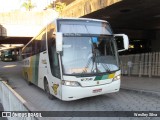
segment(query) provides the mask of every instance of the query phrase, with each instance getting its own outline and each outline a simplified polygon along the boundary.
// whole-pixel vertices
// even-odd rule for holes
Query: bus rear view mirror
[[[115,39],[117,44],[118,52],[119,52],[123,51],[128,50],[129,46],[129,40],[127,35],[123,34],[114,34]]]
[[[63,37],[62,33],[58,32],[56,34],[56,50],[57,52],[61,52],[62,50],[63,39],[62,35]]]

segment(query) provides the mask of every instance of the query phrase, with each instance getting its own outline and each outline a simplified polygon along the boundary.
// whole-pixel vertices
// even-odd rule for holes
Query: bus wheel
[[[33,84],[29,81],[28,76],[28,74],[26,72],[25,77],[26,80],[28,85],[32,85]]]
[[[48,81],[45,79],[44,82],[44,89],[47,94],[48,98],[51,100],[53,100],[53,95],[50,93]]]

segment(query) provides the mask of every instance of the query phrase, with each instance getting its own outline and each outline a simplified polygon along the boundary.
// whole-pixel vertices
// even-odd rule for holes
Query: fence
[[[122,73],[124,75],[136,75],[140,77],[142,76],[146,76],[153,77],[151,76],[159,77],[160,75],[160,52],[154,52],[152,53],[147,53],[131,55],[126,55],[120,56],[120,60]]]
[[[20,96],[9,86],[4,82],[3,81],[0,81],[0,98],[2,105],[3,103],[4,111],[16,111],[14,112],[18,111],[16,112],[21,111],[28,111],[27,107],[25,106],[26,102],[23,98],[20,97],[22,96]],[[8,120],[37,120],[36,118],[32,117],[8,117]],[[10,112],[9,114],[6,115],[8,116],[12,116]],[[1,80],[1,77],[0,79]]]

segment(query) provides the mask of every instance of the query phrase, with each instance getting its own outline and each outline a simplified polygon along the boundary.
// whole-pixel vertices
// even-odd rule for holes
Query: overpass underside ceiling
[[[0,44],[24,44],[28,43],[31,39],[33,37],[8,37],[4,38],[4,37],[0,39]]]
[[[107,20],[111,25],[113,28],[124,29],[140,29],[144,30],[153,29],[160,29],[160,0],[123,0],[120,2],[116,3],[112,5],[99,10],[86,15],[81,17],[83,17],[94,18]]]

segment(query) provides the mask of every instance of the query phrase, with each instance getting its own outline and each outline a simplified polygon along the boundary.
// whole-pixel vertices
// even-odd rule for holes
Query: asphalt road
[[[121,90],[117,93],[108,94],[99,96],[86,98],[74,101],[65,102],[55,98],[54,100],[49,100],[47,96],[44,91],[33,85],[32,86],[28,86],[26,81],[23,78],[21,72],[22,74],[21,62],[0,62],[0,76],[7,80],[9,80],[9,83],[15,91],[23,97],[28,103],[29,104],[39,111],[160,111],[160,100],[158,97],[146,95],[145,94],[135,93],[134,92]],[[54,120],[61,120],[65,119],[70,120],[79,120],[83,119],[90,120],[97,120],[101,119],[106,120],[106,119],[110,120],[159,120],[160,118],[154,117],[147,117],[149,118],[143,117],[137,117],[127,118],[121,117],[117,118],[117,117],[112,118],[108,118],[100,117],[101,118],[96,117],[92,117],[88,118],[84,117],[70,117],[66,118],[60,117],[56,118],[55,116]],[[43,118],[47,120],[50,118]]]

